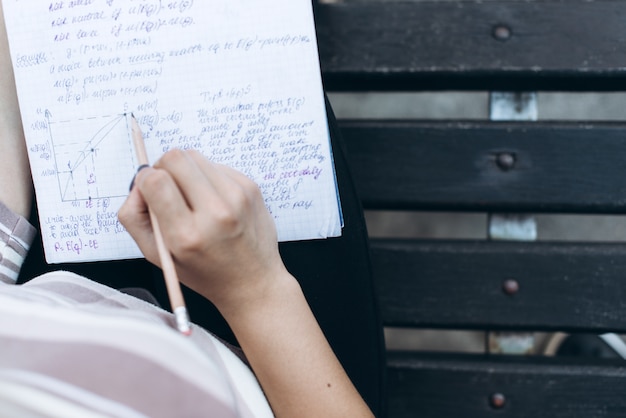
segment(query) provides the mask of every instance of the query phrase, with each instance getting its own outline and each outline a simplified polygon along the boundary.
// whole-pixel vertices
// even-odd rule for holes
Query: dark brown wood
[[[444,328],[556,330],[600,332],[609,331],[626,332],[626,244],[571,244],[538,242],[532,243],[404,240],[376,239],[371,242],[373,271],[383,320],[386,325]],[[515,294],[508,294],[503,287],[506,281],[511,279],[517,282],[519,289]]]
[[[524,418],[565,418],[626,417],[626,398],[623,393],[626,376],[626,363],[610,361],[587,363],[572,360],[473,356],[442,356],[408,353],[391,353],[388,360],[389,406],[389,418],[493,417]],[[495,394],[500,394],[500,408],[491,406]]]
[[[345,0],[332,4],[316,4],[315,13],[323,75],[326,91],[500,90],[505,91],[626,91],[626,2],[620,0],[462,1],[370,2]],[[380,121],[341,121],[348,159],[359,194],[366,208],[493,212],[626,213],[626,178],[621,171],[626,159],[626,124],[528,123]],[[598,333],[626,331],[626,244],[592,244],[393,240],[371,240],[372,265],[382,317],[386,325],[425,328],[557,331]],[[389,418],[420,417],[626,417],[626,364],[622,361],[458,355],[390,352],[388,356]]]
[[[366,208],[490,211],[569,212],[589,212],[622,213],[626,212],[626,177],[622,172],[626,158],[626,124],[510,123],[448,123],[373,121],[344,121],[340,124],[347,151],[347,156],[358,191]],[[514,157],[512,167],[504,166],[497,159],[502,154]]]
[[[430,2],[343,2],[316,6],[316,18],[321,62],[326,88],[330,90],[389,90],[435,89],[536,90],[626,90],[626,3],[620,0],[574,1],[490,1],[482,2],[460,1]]]

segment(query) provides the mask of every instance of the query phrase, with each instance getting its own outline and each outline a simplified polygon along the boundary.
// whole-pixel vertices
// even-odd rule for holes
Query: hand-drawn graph
[[[123,197],[128,194],[128,186],[135,170],[132,142],[126,114],[102,116],[74,120],[54,121],[48,114],[48,123],[56,167],[61,201],[72,201],[104,198]]]

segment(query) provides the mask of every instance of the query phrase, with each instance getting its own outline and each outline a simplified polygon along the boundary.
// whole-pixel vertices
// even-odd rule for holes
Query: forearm
[[[296,280],[286,272],[284,276],[274,282],[276,286],[259,300],[259,305],[224,313],[234,331],[277,417],[372,417],[371,412],[356,390],[335,356],[312,313]]]
[[[371,413],[335,356],[311,311],[298,283],[287,271],[280,257],[274,222],[266,207],[258,186],[243,174],[228,167],[212,163],[195,151],[171,150],[152,166],[138,172],[130,195],[118,213],[119,219],[135,239],[147,258],[158,261],[150,221],[149,210],[157,217],[165,242],[175,261],[178,275],[182,282],[214,303],[231,326],[249,361],[277,417],[372,417]]]
[[[0,4],[0,158],[0,201],[17,214],[28,217],[32,202],[32,185],[29,166],[18,104],[13,72],[10,57],[2,9]]]

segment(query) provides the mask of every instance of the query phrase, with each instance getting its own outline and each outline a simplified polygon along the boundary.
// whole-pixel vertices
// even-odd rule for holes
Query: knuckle
[[[191,149],[187,151],[186,151],[192,158],[196,158],[204,160],[206,160],[202,153],[195,149]]]
[[[164,167],[169,165],[174,164],[185,158],[185,151],[178,148],[175,148],[168,151],[159,159],[155,165],[155,167]]]
[[[248,201],[250,196],[248,192],[243,186],[239,188],[235,188],[231,191],[230,198],[231,204],[233,208],[246,208],[248,205]]]
[[[228,205],[224,204],[213,208],[212,215],[215,223],[220,231],[228,236],[236,235],[242,228],[242,220],[241,211],[237,205]]]
[[[239,222],[239,218],[233,210],[229,208],[223,208],[214,211],[214,218],[221,228],[230,229],[236,226]]]
[[[163,170],[157,169],[151,171],[149,175],[145,175],[142,180],[141,184],[141,188],[145,190],[162,190],[163,187],[170,182],[169,175]]]
[[[118,219],[123,225],[127,225],[127,224],[130,220],[131,215],[129,209],[128,209],[126,204],[123,204],[119,209],[117,214],[118,218]]]
[[[253,181],[249,179],[247,180],[249,181],[245,181],[242,186],[249,199],[253,201],[257,199],[262,198],[262,194],[260,189],[258,185]]]
[[[240,183],[240,187],[236,193],[234,193],[232,197],[235,203],[235,206],[242,211],[248,212],[254,209],[257,203],[264,201],[260,190],[257,184],[251,180],[247,179]]]
[[[177,232],[177,236],[175,240],[175,246],[176,250],[175,252],[181,255],[193,254],[202,251],[206,243],[205,234],[199,229],[191,225],[187,227],[181,227]]]

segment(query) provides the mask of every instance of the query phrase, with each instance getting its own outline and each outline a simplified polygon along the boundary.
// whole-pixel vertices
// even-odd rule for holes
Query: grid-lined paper
[[[132,111],[143,130],[151,162],[172,148],[197,149],[210,159],[238,169],[256,181],[277,224],[279,241],[323,238],[341,235],[341,217],[328,134],[311,3],[306,0],[275,0],[271,4],[250,0],[130,0],[32,0],[28,1],[4,0],[3,5],[24,127],[38,203],[46,260],[51,263],[87,261],[141,257],[137,247],[117,219],[116,213],[128,192],[128,187],[137,165],[130,142],[128,120]]]

